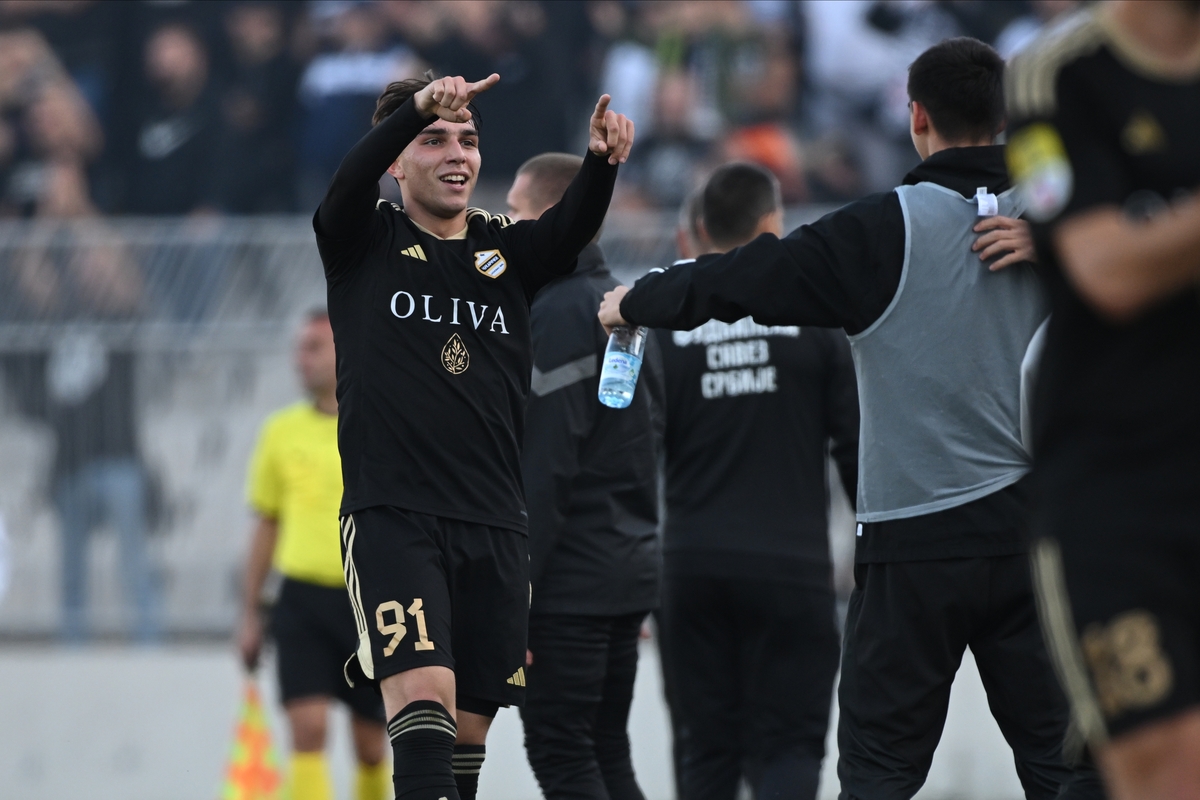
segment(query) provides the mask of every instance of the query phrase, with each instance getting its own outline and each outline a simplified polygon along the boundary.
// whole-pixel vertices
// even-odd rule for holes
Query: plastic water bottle
[[[600,379],[598,397],[601,403],[612,408],[626,408],[631,404],[641,367],[647,332],[645,328],[621,326],[613,329],[606,347]]]

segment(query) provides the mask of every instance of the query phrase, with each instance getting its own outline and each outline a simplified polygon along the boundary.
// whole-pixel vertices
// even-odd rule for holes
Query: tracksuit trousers
[[[923,561],[857,564],[845,629],[839,690],[838,765],[842,800],[908,800],[923,786],[944,727],[952,684],[967,646],[972,649],[994,718],[1014,754],[1018,776],[1029,800],[1104,797],[1095,769],[1073,770],[1064,762],[1063,747],[1070,711],[1053,672],[1041,634],[1026,554]]]
[[[680,784],[677,795],[683,800],[734,800],[743,777],[760,800],[812,800],[816,794],[829,719],[839,647],[832,587],[814,587],[773,580],[668,574],[664,578],[660,639],[680,757]]]
[[[637,667],[639,634],[646,611],[618,616],[532,615],[529,622],[529,646],[534,662],[526,669],[526,699],[521,711],[528,760],[546,800],[645,800],[633,773],[627,726]]]

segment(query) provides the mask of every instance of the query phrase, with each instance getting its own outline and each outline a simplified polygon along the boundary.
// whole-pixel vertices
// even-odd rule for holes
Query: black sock
[[[388,722],[388,733],[392,744],[394,772],[393,780],[396,800],[460,800],[452,765],[456,728],[454,719],[441,704],[434,701],[415,701],[409,704]]]
[[[459,794],[461,800],[475,800],[478,787],[479,775],[485,755],[485,745],[455,744],[453,752],[453,770]]]

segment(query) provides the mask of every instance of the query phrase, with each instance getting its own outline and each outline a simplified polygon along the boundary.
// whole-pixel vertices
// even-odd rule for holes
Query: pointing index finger
[[[594,118],[603,118],[611,100],[611,96],[608,94],[603,94],[599,100],[594,113]]]
[[[499,74],[494,73],[483,80],[473,83],[469,88],[469,93],[472,97],[494,86],[500,79]]]

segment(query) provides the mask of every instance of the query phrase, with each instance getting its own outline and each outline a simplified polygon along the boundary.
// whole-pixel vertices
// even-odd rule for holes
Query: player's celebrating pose
[[[577,255],[598,231],[607,210],[619,162],[626,160],[633,138],[633,122],[607,109],[609,96],[602,96],[591,119],[589,155],[561,201],[536,221],[516,222],[467,206],[480,164],[480,117],[471,100],[500,80],[496,74],[472,84],[459,77],[391,83],[378,100],[373,129],[346,155],[313,221],[328,283],[328,303],[338,351],[339,442],[345,487],[341,525],[345,575],[360,634],[357,652],[346,665],[348,678],[379,681],[389,719],[397,800],[466,800],[475,796],[487,729],[498,707],[522,703],[529,591],[529,573],[519,454],[531,369],[530,301],[542,284],[572,269]],[[377,181],[386,172],[398,180],[405,207],[378,201]]]
[[[1080,727],[1097,755],[1114,799],[1200,798],[1200,381],[1200,31],[1200,4],[1193,0],[1100,4],[1065,20],[1014,62],[1009,78],[1009,165],[1026,192],[1041,260],[1045,263],[1053,309],[1035,401],[1036,573],[1044,627]]]

